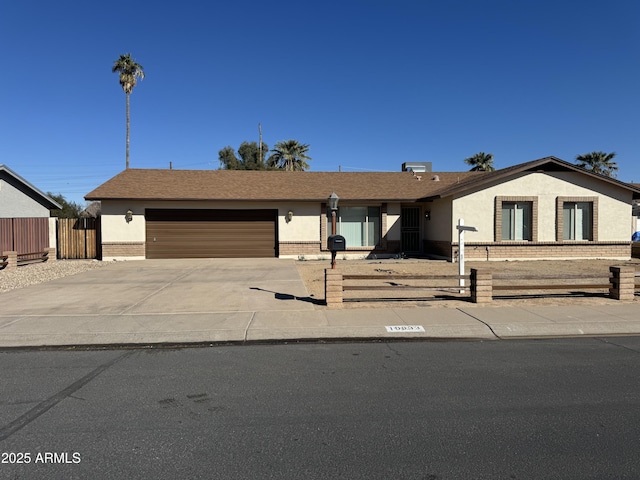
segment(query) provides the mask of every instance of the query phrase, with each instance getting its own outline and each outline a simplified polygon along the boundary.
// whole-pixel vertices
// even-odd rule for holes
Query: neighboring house
[[[433,256],[456,260],[458,247],[457,222],[461,219],[479,231],[466,234],[466,259],[630,258],[632,200],[640,198],[640,188],[605,176],[594,174],[555,157],[548,157],[493,172],[399,172],[395,173],[244,171],[212,170],[200,171],[127,169],[85,196],[86,200],[101,200],[103,259],[183,258],[188,257],[285,257],[328,258],[327,239],[331,226],[326,203],[332,191],[340,197],[337,219],[338,233],[346,237],[347,257],[385,257],[403,255]]]
[[[58,203],[14,172],[6,166],[0,164],[0,252],[12,250],[22,253],[30,253],[43,251],[56,247],[56,237],[55,218],[50,218],[50,210],[62,208]]]
[[[96,218],[100,217],[101,213],[101,205],[99,201],[94,201],[89,204],[85,209],[81,211],[79,216],[82,218]]]

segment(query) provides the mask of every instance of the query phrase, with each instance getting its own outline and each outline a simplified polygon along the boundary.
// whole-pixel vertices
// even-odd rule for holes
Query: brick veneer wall
[[[631,246],[629,242],[569,242],[565,243],[547,242],[510,242],[506,244],[484,243],[465,243],[465,256],[467,260],[516,259],[520,258],[525,259],[577,258],[631,258]],[[457,242],[451,245],[456,252],[458,247]]]
[[[142,242],[120,242],[116,243],[102,243],[102,257],[142,257],[146,256],[145,244]]]
[[[453,258],[453,248],[451,242],[445,241],[436,241],[424,240],[424,250],[425,254],[448,258]]]
[[[327,253],[321,250],[320,242],[306,241],[307,242],[301,241],[298,242],[294,241],[289,242],[279,242],[279,252],[280,256],[287,255],[320,255],[323,253]]]
[[[592,204],[592,234],[591,241],[598,242],[598,197],[557,197],[556,202],[556,240],[559,242],[563,242],[564,218],[563,212],[564,202],[587,202]]]
[[[481,242],[465,242],[465,259],[470,260],[521,259],[583,258],[631,258],[631,242],[571,242],[513,242],[503,243]],[[457,259],[458,253],[458,243],[440,242],[428,242],[426,252],[428,254],[436,255],[451,259]]]
[[[531,241],[537,242],[538,238],[538,197],[514,196],[497,196],[495,199],[495,217],[494,240],[497,242],[502,240],[502,203],[505,202],[528,203],[532,204],[531,218],[532,236]]]
[[[397,254],[401,253],[401,245],[402,247],[401,241],[397,240],[387,240],[386,243],[387,246],[386,251],[389,253],[393,254]]]

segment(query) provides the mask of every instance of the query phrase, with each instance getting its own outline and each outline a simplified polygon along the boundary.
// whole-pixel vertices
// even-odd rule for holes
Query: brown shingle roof
[[[341,199],[353,201],[403,201],[408,202],[445,197],[504,180],[523,172],[532,171],[576,171],[633,191],[633,198],[640,198],[640,188],[605,176],[592,173],[555,157],[547,157],[491,172],[428,172],[413,174],[409,172],[302,172],[268,171],[198,170],[126,169],[85,196],[86,200],[111,200],[120,199],[143,200],[187,200],[268,201],[291,200],[322,202],[334,191]]]
[[[293,200],[324,201],[334,190],[343,200],[410,201],[415,201],[468,178],[483,176],[486,172],[447,172],[439,173],[429,172],[413,175],[409,172],[302,172],[268,171],[198,170],[127,169],[86,195],[87,200],[133,199],[142,200],[248,200],[256,201]],[[438,175],[439,181],[432,180]]]
[[[629,189],[633,192],[633,198],[640,198],[640,190],[635,186],[604,175],[594,173],[579,167],[575,164],[570,163],[552,156],[543,158],[519,164],[509,167],[491,172],[486,172],[484,176],[480,177],[470,177],[465,180],[441,189],[433,194],[430,195],[425,199],[440,198],[465,192],[470,189],[475,188],[505,180],[517,174],[524,172],[547,171],[575,171],[621,187]]]

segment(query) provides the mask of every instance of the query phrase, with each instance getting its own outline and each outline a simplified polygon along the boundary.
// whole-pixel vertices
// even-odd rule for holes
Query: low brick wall
[[[325,269],[325,302],[328,307],[338,308],[342,307],[343,301],[343,279],[342,272],[337,269]]]
[[[609,292],[611,298],[624,301],[634,300],[635,294],[635,276],[636,272],[634,266],[610,266],[611,275]],[[472,268],[470,272],[470,300],[474,303],[489,303],[493,301],[493,275],[490,271]],[[337,269],[325,269],[325,299],[327,306],[335,308],[342,306],[344,281],[342,272]],[[563,277],[559,276],[548,279],[547,287],[552,288],[559,284],[553,284],[554,279],[562,281]],[[545,284],[529,284],[534,290],[544,290]],[[529,280],[536,280],[535,278],[525,277]],[[567,289],[571,289],[571,285],[566,285]],[[565,285],[561,284],[563,290]],[[525,287],[513,287],[517,288],[527,288]],[[602,288],[599,284],[597,288]]]
[[[445,241],[431,241],[425,240],[423,244],[425,254],[439,257],[443,257],[449,259],[453,259],[453,253],[454,249],[452,246],[451,242]],[[457,245],[455,249],[457,252]]]
[[[15,251],[6,251],[2,252],[2,257],[6,257],[6,261],[0,260],[0,268],[15,268],[19,265],[23,265],[28,263],[47,262],[51,262],[56,261],[56,248],[46,248],[43,252],[31,253],[29,255],[25,254],[19,254]]]
[[[635,267],[631,266],[611,266],[609,269],[612,275],[611,279],[610,296],[615,299],[626,301],[633,300],[635,295]]]
[[[118,257],[116,258],[127,257],[145,257],[146,251],[144,242],[122,242],[120,243],[102,243],[102,257],[107,258]]]
[[[525,258],[529,259],[578,258],[631,258],[631,248],[629,243],[598,242],[580,243],[532,242],[517,242],[508,244],[483,244],[465,243],[464,253],[467,260],[496,260]]]
[[[517,242],[501,243],[465,242],[465,260],[488,260],[547,259],[577,259],[587,258],[594,259],[598,258],[625,259],[631,258],[631,242],[586,242],[582,243],[576,242],[565,243],[549,242]],[[457,258],[458,242],[451,244],[451,258]],[[439,251],[442,251],[443,246],[439,245]]]
[[[18,263],[17,260],[17,252],[15,251],[5,251],[1,253],[3,257],[7,257],[6,260],[6,264],[5,268],[9,269],[12,268],[17,268]]]
[[[279,242],[279,256],[290,256],[295,255],[300,256],[305,255],[310,256],[322,254],[320,242],[309,241],[303,242]]]
[[[493,281],[491,272],[475,269],[471,269],[471,278],[470,283],[471,301],[474,303],[490,303],[493,299]]]
[[[609,270],[611,274],[609,293],[611,298],[624,301],[629,301],[634,299],[635,293],[635,266],[611,266]],[[471,269],[471,300],[475,303],[487,303],[493,301],[493,278],[490,272],[479,269]],[[548,279],[547,283],[550,287],[554,285],[552,279]],[[537,284],[535,289],[544,289],[544,285]],[[562,280],[561,275],[556,280]],[[566,286],[570,289],[570,284]]]
[[[279,250],[279,256],[304,256],[308,257],[321,256],[325,257],[331,253],[326,247],[319,242],[295,242],[279,242],[278,248]],[[360,254],[364,256],[391,255],[399,253],[399,242],[383,242],[384,245],[377,247],[350,247],[347,244],[347,250],[343,252],[338,252],[338,256],[343,255],[356,255]]]

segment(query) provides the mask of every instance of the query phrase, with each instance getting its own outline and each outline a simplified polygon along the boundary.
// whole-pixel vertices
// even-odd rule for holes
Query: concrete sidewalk
[[[16,347],[115,345],[138,345],[199,343],[309,341],[396,339],[449,339],[490,340],[531,337],[633,335],[640,335],[640,306],[630,303],[613,306],[531,307],[409,308],[379,309],[247,311],[188,313],[145,313],[58,315],[27,315],[16,317],[0,316],[0,348]]]
[[[453,339],[492,340],[509,338],[566,336],[640,335],[640,302],[630,302],[602,305],[539,306],[479,306],[472,304],[456,308],[436,307],[335,309],[317,308],[323,299],[310,298],[293,262],[280,259],[246,260],[200,259],[196,260],[127,262],[0,294],[0,348],[21,347],[251,342],[395,339]]]

